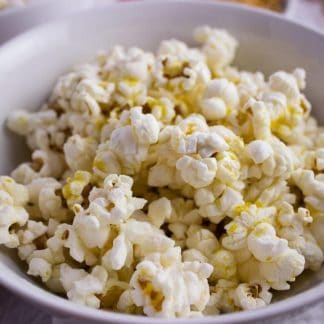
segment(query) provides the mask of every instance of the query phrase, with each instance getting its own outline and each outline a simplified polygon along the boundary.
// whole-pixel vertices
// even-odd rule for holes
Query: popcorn
[[[32,253],[36,250],[36,248],[35,244],[31,243],[31,244],[22,245],[18,247],[18,255],[20,259],[24,261],[28,259]]]
[[[252,112],[251,122],[253,129],[253,134],[257,140],[265,140],[270,139],[271,135],[271,111],[275,109],[268,109],[266,103],[267,98],[265,98],[265,101],[257,101],[253,99],[249,99],[246,105],[246,109],[250,108]],[[286,107],[286,102],[281,105]],[[278,100],[282,99],[280,96]],[[270,99],[274,100],[273,98]]]
[[[259,208],[255,205],[244,205],[239,205],[233,210],[240,214],[232,221],[225,226],[227,234],[222,240],[222,245],[226,248],[230,250],[238,250],[246,247],[249,230],[253,229],[257,224],[269,223],[274,216],[276,211],[274,207]]]
[[[94,161],[94,165],[95,171],[99,170],[98,175],[110,173],[110,171],[124,169],[126,174],[133,174],[136,170],[138,171],[142,163],[147,157],[149,146],[158,141],[159,125],[154,116],[149,114],[145,115],[140,107],[135,107],[131,109],[129,118],[131,124],[116,128],[112,131],[108,145],[104,147],[102,152],[99,151]],[[112,170],[109,164],[116,165]]]
[[[258,164],[262,163],[266,160],[273,154],[273,150],[271,146],[266,142],[261,140],[256,140],[254,141],[249,143],[247,147],[247,150],[254,163]]]
[[[12,177],[0,176],[0,244],[17,249],[19,258],[27,263],[29,275],[39,277],[48,289],[81,305],[155,317],[195,317],[254,309],[268,305],[275,290],[287,290],[304,270],[319,271],[324,261],[324,131],[310,115],[312,106],[304,94],[306,73],[298,67],[291,73],[279,71],[266,78],[263,73],[242,71],[232,65],[238,43],[227,31],[201,26],[193,32],[199,46],[192,48],[177,39],[162,40],[155,55],[136,47],[126,48],[117,45],[106,52],[102,52],[90,63],[76,66],[68,73],[59,78],[48,101],[36,112],[14,111],[6,122],[10,130],[25,137],[32,159],[17,166],[11,173]]]
[[[300,96],[299,89],[297,81],[294,75],[291,75],[285,72],[281,71],[279,71],[270,76],[269,81],[270,86],[272,90],[277,91],[283,93],[286,97],[288,101],[288,103],[294,104],[298,104]],[[305,81],[299,80],[299,83],[303,83]],[[298,70],[296,74],[299,74]],[[304,78],[299,78],[302,79]]]
[[[235,85],[226,79],[214,79],[209,82],[206,89],[201,103],[203,116],[204,115],[207,120],[215,120],[223,118],[234,109],[236,109],[239,103],[239,97]]]
[[[89,206],[88,211],[101,218],[106,224],[119,224],[127,219],[138,209],[142,209],[146,203],[146,200],[141,198],[132,197],[131,187],[133,183],[133,179],[127,176],[111,174],[105,178],[104,182],[103,189],[96,188],[92,189],[89,195]]]
[[[214,268],[214,270],[212,274],[212,278],[213,280],[224,279],[230,279],[235,277],[236,273],[236,264],[235,259],[232,253],[231,252],[224,249],[219,249],[218,251],[211,256],[210,261]]]
[[[89,172],[83,171],[78,171],[74,173],[73,177],[69,177],[66,181],[66,183],[62,189],[62,192],[65,199],[70,209],[72,209],[75,204],[84,204],[87,197],[83,197],[84,190],[85,192],[87,188],[89,189],[90,187],[91,175]]]
[[[297,276],[304,270],[305,260],[303,256],[293,249],[285,249],[278,258],[275,262],[264,263],[260,263],[260,271],[262,275],[267,282],[273,289],[282,290],[289,289],[289,285],[286,281],[294,281]]]
[[[102,260],[105,267],[109,269],[118,270],[120,270],[124,265],[128,265],[129,266],[133,260],[132,261],[132,256],[130,255],[133,251],[132,247],[132,243],[126,239],[125,234],[122,233],[115,238],[113,242],[113,245],[110,251],[109,251],[104,255]]]
[[[249,235],[247,241],[248,248],[257,260],[264,262],[271,262],[277,258],[284,250],[288,248],[288,242],[283,239],[277,238],[275,231],[272,225],[265,223],[257,224],[253,231]]]
[[[131,220],[121,227],[124,232],[127,238],[133,245],[137,245],[139,249],[138,254],[143,255],[154,252],[162,252],[167,250],[172,247],[173,247],[174,243],[171,239],[164,235],[164,233],[157,229],[149,223],[136,221],[137,220]]]
[[[287,239],[289,246],[295,249],[305,257],[305,268],[309,268],[314,271],[317,271],[320,267],[324,260],[323,252],[309,229],[309,225],[314,222],[310,214],[309,210],[301,207],[298,208],[297,213],[294,212],[294,208],[286,202],[283,202],[279,207],[278,220],[282,228],[278,232],[280,236]]]
[[[148,207],[148,219],[149,217],[151,223],[158,227],[160,227],[166,220],[170,218],[172,211],[171,203],[170,202],[167,198],[163,197],[159,199],[152,202]]]
[[[234,281],[222,279],[217,282],[216,286],[211,287],[211,293],[210,298],[206,307],[204,311],[204,315],[211,315],[218,314],[221,312],[229,313],[227,312],[233,312],[237,306],[235,304],[235,290],[238,284]]]
[[[29,264],[29,268],[27,274],[34,276],[40,276],[43,282],[45,282],[49,280],[51,276],[52,272],[52,267],[50,263],[49,263],[45,260],[41,258],[32,258],[32,259]]]
[[[209,291],[207,279],[212,271],[212,267],[208,263],[190,262],[181,263],[180,249],[174,248],[163,254],[153,254],[145,260],[138,264],[130,282],[133,289],[132,293],[132,298],[137,306],[142,306],[144,313],[150,316],[164,316],[168,317],[187,316],[191,313],[193,307],[201,312],[209,300]]]
[[[0,203],[3,204],[8,204],[22,207],[26,204],[27,204],[29,197],[27,189],[22,185],[18,183],[15,182],[12,178],[5,176],[1,176],[0,179]]]
[[[32,157],[33,161],[31,166],[35,171],[39,173],[41,177],[47,177],[51,176],[57,178],[61,176],[64,171],[65,167],[65,163],[62,154],[50,151],[47,151],[37,150],[33,152]]]
[[[268,292],[269,286],[262,284],[257,283],[252,285],[245,284],[241,284],[236,288],[235,293],[235,302],[237,306],[245,310],[249,310],[258,308],[263,307],[271,303],[272,293]]]
[[[95,140],[91,138],[82,138],[78,135],[72,135],[67,141],[64,145],[65,158],[68,165],[72,171],[82,170],[87,171],[91,171],[93,159],[94,159],[97,144]]]
[[[202,51],[206,56],[208,64],[210,68],[214,73],[220,69],[220,70],[227,66],[231,63],[234,58],[237,46],[238,45],[236,40],[224,30],[220,30],[212,29],[208,26],[204,26],[196,29],[194,33],[195,38],[198,42],[203,43]]]
[[[100,308],[100,301],[96,295],[104,293],[105,284],[108,278],[108,274],[104,268],[100,266],[97,266],[92,269],[91,274],[87,274],[84,270],[78,270],[70,268],[66,263],[61,266],[61,279],[63,286],[67,293],[68,298],[72,301],[76,303],[90,306],[94,308]]]
[[[25,245],[25,244],[29,244],[33,242],[33,241],[47,232],[47,226],[45,225],[41,222],[37,222],[30,220],[27,223],[27,229],[24,231],[22,231],[20,242]]]
[[[12,226],[16,224],[22,227],[26,223],[28,219],[28,215],[24,208],[20,207],[16,207],[11,205],[5,205],[1,204],[0,207],[0,244],[4,244],[10,248],[14,248],[19,246],[19,239]]]
[[[310,227],[310,229],[313,235],[323,252],[324,250],[324,242],[323,238],[324,228],[324,218],[322,214],[320,214],[316,216],[313,222]]]
[[[40,175],[32,168],[31,163],[22,163],[15,169],[11,172],[11,177],[20,184],[27,185],[33,181],[34,180],[40,177]]]
[[[60,220],[67,220],[69,217],[69,211],[65,207],[65,202],[61,194],[61,185],[58,181],[53,178],[44,177],[35,179],[29,184],[27,186],[29,193],[30,199],[30,203],[28,208],[31,216],[37,219],[41,217],[44,219],[54,218]],[[39,208],[35,208],[36,205]]]
[[[184,181],[189,184],[195,188],[199,188],[207,186],[212,182],[216,174],[217,168],[217,164],[216,159],[212,158],[206,158],[199,160],[186,156],[179,159],[176,164],[177,169],[180,170],[181,175]]]
[[[3,244],[10,248],[15,248],[19,246],[19,239],[18,232],[15,231],[15,227],[21,227],[25,225],[28,220],[29,216],[27,212],[24,207],[26,205],[29,198],[27,189],[22,185],[16,183],[11,177],[1,176],[0,179],[0,244]]]

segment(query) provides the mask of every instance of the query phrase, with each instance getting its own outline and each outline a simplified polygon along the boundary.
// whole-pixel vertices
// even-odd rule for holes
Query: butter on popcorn
[[[114,46],[88,63],[76,66],[58,79],[48,101],[36,112],[14,111],[8,119],[7,125],[10,130],[25,138],[32,157],[12,170],[11,177],[0,176],[0,244],[17,249],[19,258],[28,264],[27,274],[39,278],[50,291],[66,295],[68,299],[80,305],[154,317],[198,317],[254,309],[269,305],[277,290],[287,290],[304,270],[318,271],[324,262],[324,130],[310,114],[312,106],[303,92],[306,86],[306,72],[299,67],[293,71],[277,71],[267,77],[261,72],[243,71],[232,65],[238,45],[237,40],[225,30],[202,26],[193,31],[198,45],[194,48],[177,39],[163,40],[154,54],[135,47]]]

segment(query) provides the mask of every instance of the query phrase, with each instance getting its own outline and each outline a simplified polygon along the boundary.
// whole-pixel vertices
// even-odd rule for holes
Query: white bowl
[[[163,1],[157,2],[137,2],[126,4],[114,4],[104,7],[78,13],[68,18],[38,27],[16,38],[0,48],[0,124],[4,125],[6,118],[13,109],[36,110],[49,94],[57,77],[64,72],[72,65],[92,58],[98,49],[107,48],[118,43],[125,45],[135,45],[148,49],[155,49],[160,40],[173,37],[192,43],[191,31],[198,25],[207,24],[212,26],[226,28],[240,40],[237,62],[238,66],[250,70],[261,70],[267,73],[281,69],[291,70],[297,66],[303,66],[308,74],[308,83],[307,94],[314,106],[314,114],[324,123],[324,114],[321,109],[324,95],[322,85],[324,67],[320,53],[324,53],[324,36],[320,34],[288,21],[278,15],[259,10],[219,3],[186,0],[174,2]],[[54,313],[96,322],[165,323],[163,319],[152,319],[96,310],[74,304],[49,292],[36,284],[34,280],[26,275],[24,266],[18,262],[13,251],[0,248],[0,283],[26,299],[50,310]],[[304,307],[324,299],[324,268],[318,273],[309,273],[298,279],[289,292],[281,293],[278,299],[283,299],[263,309],[213,317],[177,320],[176,323],[240,323],[276,316],[289,311],[298,311]],[[0,136],[0,174],[6,174],[20,162],[27,158],[22,140],[10,134],[3,125]]]
[[[54,19],[63,17],[63,16],[79,10],[90,8],[97,4],[98,0],[29,0],[29,2],[24,6],[11,7],[0,11],[0,44],[9,39],[26,30],[39,24],[47,22]],[[104,2],[105,0],[100,1]]]

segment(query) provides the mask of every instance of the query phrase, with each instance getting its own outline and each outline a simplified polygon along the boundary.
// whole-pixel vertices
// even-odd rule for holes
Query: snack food
[[[289,289],[289,284],[306,269],[318,270],[323,261],[323,207],[321,202],[323,197],[323,131],[309,115],[311,106],[301,91],[305,86],[305,72],[298,68],[292,73],[276,72],[266,81],[261,73],[239,71],[230,65],[235,55],[237,42],[228,32],[201,26],[195,32],[195,37],[201,44],[200,49],[191,49],[177,40],[162,41],[156,55],[134,48],[128,50],[118,47],[99,55],[96,61],[79,67],[59,79],[49,101],[37,113],[15,112],[8,120],[9,128],[26,137],[32,152],[32,160],[17,167],[10,177],[0,178],[1,221],[0,242],[11,248],[17,248],[19,256],[28,263],[28,273],[41,279],[52,291],[63,294],[73,301],[81,304],[132,313],[166,317],[197,316],[261,307],[270,303],[272,291]]]

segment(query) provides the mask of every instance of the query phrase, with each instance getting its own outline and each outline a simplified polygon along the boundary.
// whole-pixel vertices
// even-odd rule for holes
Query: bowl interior
[[[75,64],[91,59],[99,49],[106,49],[117,44],[128,46],[135,46],[154,51],[161,40],[171,38],[177,38],[193,45],[192,30],[197,26],[205,24],[215,27],[228,29],[240,42],[235,64],[242,68],[253,71],[261,70],[267,74],[281,69],[290,70],[301,66],[307,70],[307,95],[313,104],[313,114],[324,124],[324,113],[322,109],[322,100],[323,92],[321,82],[324,70],[319,53],[324,53],[324,36],[287,21],[275,15],[245,8],[205,2],[180,1],[171,3],[160,2],[111,5],[78,14],[66,19],[45,25],[18,37],[0,48],[0,149],[1,153],[0,166],[0,174],[7,174],[20,162],[29,159],[28,153],[22,139],[8,132],[5,127],[5,121],[10,112],[18,109],[37,110],[42,102],[47,98],[57,77]],[[5,281],[5,277],[28,289],[34,280],[26,275],[23,266],[17,262],[14,252],[0,247],[0,281]],[[277,299],[283,299],[316,286],[324,279],[324,268],[318,273],[307,273],[295,283],[290,291],[278,294]],[[45,299],[51,298],[47,292],[34,288],[34,294],[43,294]]]
[[[13,7],[0,11],[0,44],[8,40],[18,34],[30,28],[35,26],[77,11],[93,7],[95,0],[57,0],[53,1],[49,0],[36,0],[34,1],[29,1],[28,5],[24,6]]]

